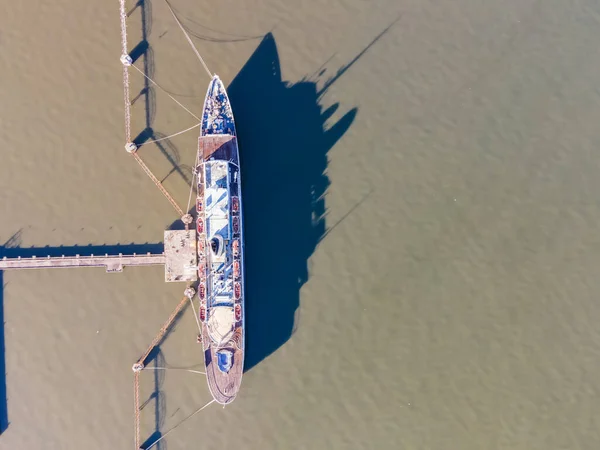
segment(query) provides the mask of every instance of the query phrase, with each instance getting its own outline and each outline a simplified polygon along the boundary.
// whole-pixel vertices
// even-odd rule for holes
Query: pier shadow
[[[154,420],[154,430],[146,440],[141,444],[140,449],[147,449],[151,447],[157,450],[167,450],[167,440],[162,440],[156,443],[162,436],[161,430],[164,424],[164,420],[166,416],[166,395],[162,388],[165,377],[165,370],[152,370],[153,383],[154,389],[145,402],[140,405],[141,413],[145,408],[149,407],[153,408]],[[159,346],[156,346],[146,360],[146,364],[153,362],[152,367],[166,367],[164,356]]]
[[[22,247],[21,242],[21,232],[17,232],[5,244],[0,246],[0,259],[4,257],[11,258],[22,257],[26,258],[34,256],[39,257],[49,256],[53,257],[68,256],[77,256],[103,255],[133,254],[160,253],[164,252],[164,243],[159,243],[100,245],[66,246]],[[7,392],[5,359],[4,306],[4,271],[0,270],[0,434],[6,430],[9,424],[8,419]]]
[[[45,256],[56,257],[65,256],[116,255],[120,253],[126,255],[134,254],[159,253],[164,252],[164,243],[125,244],[103,245],[25,247],[21,245],[21,232],[17,232],[4,245],[0,246],[0,259],[4,257],[11,258],[21,257],[26,258],[35,256],[40,258]],[[0,322],[0,382],[0,435],[8,426],[8,413],[6,387],[4,319],[4,284],[3,279],[4,271],[0,270]],[[163,424],[165,413],[165,394],[161,389],[164,379],[164,370],[153,370],[154,390],[141,407],[141,411],[150,404],[153,405],[155,421],[154,431],[144,445],[148,446],[161,437],[160,430]],[[155,367],[164,367],[164,358],[160,350],[160,345],[176,327],[179,320],[186,310],[186,305],[180,312],[173,322],[168,332],[148,356],[144,362]],[[166,450],[166,442],[161,441],[154,447],[158,450]]]
[[[63,255],[67,257],[78,256],[92,256],[90,255],[102,256],[106,254],[111,255],[117,255],[121,253],[124,255],[130,255],[135,253],[141,255],[148,253],[162,253],[164,250],[164,244],[162,243],[129,244],[101,245],[64,246],[26,247],[0,247],[0,257],[14,258],[18,257],[29,258],[35,256],[39,258],[48,256],[53,257],[60,257]]]

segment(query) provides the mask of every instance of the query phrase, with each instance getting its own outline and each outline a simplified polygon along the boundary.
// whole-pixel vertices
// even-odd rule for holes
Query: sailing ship
[[[210,82],[205,99],[200,132],[196,170],[198,182],[196,205],[197,218],[196,225],[197,230],[199,315],[201,326],[201,334],[208,385],[213,398],[219,403],[224,405],[233,402],[239,390],[243,373],[244,353],[244,252],[240,167],[235,125],[231,105],[222,81],[215,75]]]

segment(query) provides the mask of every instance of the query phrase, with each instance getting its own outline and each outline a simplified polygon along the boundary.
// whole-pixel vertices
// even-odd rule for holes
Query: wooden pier
[[[165,282],[193,282],[197,280],[197,268],[196,235],[195,230],[166,230],[164,234],[164,252],[160,253],[133,254],[125,255],[121,253],[114,255],[82,255],[53,257],[49,256],[16,257],[12,258],[4,257],[0,260],[0,270],[63,268],[88,267],[105,267],[107,272],[122,272],[125,266],[140,266],[163,265],[165,269]]]
[[[102,256],[97,255],[83,256],[78,255],[74,256],[51,257],[49,256],[44,257],[16,258],[5,258],[0,259],[0,270],[27,269],[58,268],[91,267],[105,267],[107,272],[122,272],[124,266],[139,266],[164,265],[166,261],[165,254],[150,254],[116,255],[110,255],[106,254]]]

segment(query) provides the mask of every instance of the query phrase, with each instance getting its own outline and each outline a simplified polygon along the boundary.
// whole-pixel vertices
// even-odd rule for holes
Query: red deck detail
[[[199,139],[199,153],[205,162],[212,157],[216,159],[221,159],[226,161],[231,160],[237,164],[238,160],[237,151],[237,141],[235,136],[227,135],[214,135],[201,136]]]

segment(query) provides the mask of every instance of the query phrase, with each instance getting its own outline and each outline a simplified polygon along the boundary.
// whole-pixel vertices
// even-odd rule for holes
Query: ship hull
[[[196,224],[198,235],[199,317],[202,330],[201,334],[208,386],[213,398],[222,405],[232,403],[240,389],[244,362],[244,248],[242,210],[241,179],[239,165],[239,154],[235,126],[229,98],[221,81],[216,75],[209,85],[205,99],[196,169],[198,177],[198,192],[196,202],[197,219]]]

